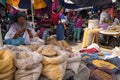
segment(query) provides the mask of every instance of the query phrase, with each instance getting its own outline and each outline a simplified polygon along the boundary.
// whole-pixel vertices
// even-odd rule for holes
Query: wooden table
[[[120,32],[111,32],[103,30],[101,30],[96,33],[98,34],[94,34],[93,43],[96,43],[102,47],[112,49],[110,48],[114,48],[110,46],[105,46],[100,44],[99,35],[100,34],[106,35],[107,37],[106,36],[107,40],[106,44],[110,45],[109,44],[109,40],[110,36],[115,36],[117,41],[118,45],[114,45],[116,46],[120,46],[120,40],[119,42],[120,38],[119,40],[120,36]]]

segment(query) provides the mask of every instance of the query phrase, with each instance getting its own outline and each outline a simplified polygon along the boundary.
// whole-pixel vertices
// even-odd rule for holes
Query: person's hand
[[[27,29],[28,33],[31,39],[32,37],[33,39],[33,37],[32,33],[30,29]]]
[[[27,29],[23,28],[22,29],[18,31],[21,33],[25,32],[25,30]]]

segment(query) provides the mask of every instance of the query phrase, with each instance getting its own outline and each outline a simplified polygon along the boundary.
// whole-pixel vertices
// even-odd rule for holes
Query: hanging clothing
[[[33,5],[34,9],[39,9],[47,7],[46,6],[46,4],[44,0],[34,0],[34,4]]]
[[[52,4],[52,11],[56,9],[57,7],[58,9],[59,4],[59,0],[54,0],[54,2]]]
[[[7,0],[7,3],[13,6],[16,6],[17,7],[20,1],[21,0]],[[27,0],[23,0],[25,1]]]
[[[52,0],[45,0],[46,6],[49,7],[52,5]]]

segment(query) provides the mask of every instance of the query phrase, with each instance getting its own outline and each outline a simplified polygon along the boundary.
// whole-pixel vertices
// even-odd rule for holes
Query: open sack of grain
[[[67,65],[66,70],[67,70],[65,75],[64,80],[69,80],[72,76],[72,79],[70,80],[89,80],[89,77],[90,71],[86,66],[81,63],[81,55],[78,53],[73,53],[69,54],[69,57],[67,59]]]
[[[53,37],[51,35],[51,38],[50,36],[48,40],[51,41],[49,43],[50,45],[59,46],[61,49],[69,51],[72,51],[72,49],[70,45],[65,41],[64,40],[60,41],[58,41]]]
[[[0,50],[0,65],[1,63],[0,68],[0,80],[13,80],[14,72],[15,72],[15,68],[13,62],[13,57],[14,57],[13,53],[9,50]]]
[[[15,80],[38,80],[42,70],[42,66],[41,62],[43,58],[42,57],[41,55],[36,52],[26,52],[22,51],[24,52],[17,53],[14,59],[15,66],[18,68],[15,74]]]
[[[92,70],[90,75],[90,79],[88,80],[117,80],[116,75],[115,77],[115,73],[114,75],[111,70],[106,68],[96,68]]]
[[[59,50],[55,50],[53,46],[51,45],[47,45],[46,47],[45,45],[43,49],[39,49],[39,53],[43,55],[43,61],[42,62],[43,66],[42,75],[46,76],[47,77],[51,80],[63,80],[64,74],[65,76],[66,66],[66,54],[61,53],[61,51]]]

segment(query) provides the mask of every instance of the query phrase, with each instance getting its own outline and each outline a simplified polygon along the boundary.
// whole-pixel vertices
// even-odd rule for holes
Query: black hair
[[[14,16],[13,17],[13,21],[16,22],[17,22],[20,17],[24,17],[26,20],[27,17],[25,13],[23,12],[16,12]]]

